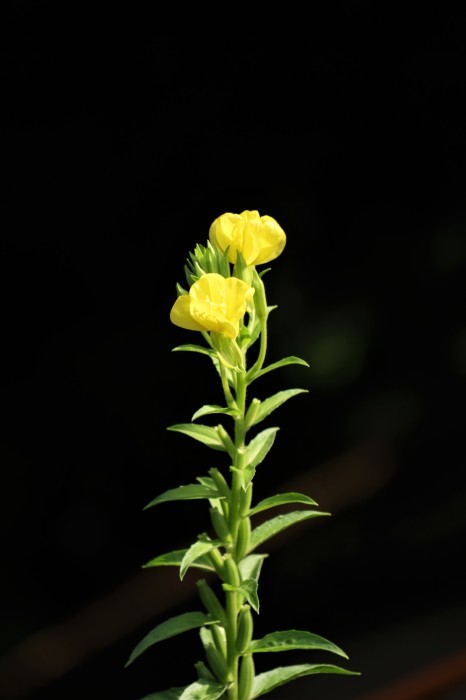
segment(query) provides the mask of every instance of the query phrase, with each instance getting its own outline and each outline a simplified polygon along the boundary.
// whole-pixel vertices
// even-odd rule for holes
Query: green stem
[[[237,378],[236,403],[239,413],[235,421],[235,455],[232,474],[231,496],[229,507],[229,527],[232,539],[231,554],[236,564],[235,554],[237,547],[238,530],[241,517],[240,510],[242,479],[241,471],[243,467],[244,460],[246,431],[245,425],[247,379],[245,373],[240,373]],[[227,661],[232,682],[227,692],[228,700],[238,700],[238,666],[239,656],[237,648],[237,627],[239,611],[242,603],[242,597],[237,592],[227,591],[226,596],[226,604],[228,621],[227,638]]]

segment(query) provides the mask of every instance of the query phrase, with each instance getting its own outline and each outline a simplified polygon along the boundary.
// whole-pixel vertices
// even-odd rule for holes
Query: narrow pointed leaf
[[[240,586],[236,587],[229,584],[225,582],[222,586],[225,591],[235,591],[239,593],[244,596],[247,601],[256,612],[259,613],[259,601],[257,592],[258,586],[257,581],[250,579],[242,581]]]
[[[250,554],[241,560],[238,564],[240,574],[242,582],[243,580],[252,579],[257,582],[259,578],[264,559],[268,557],[268,554]]]
[[[183,485],[173,489],[170,489],[158,496],[146,505],[143,510],[144,510],[163,502],[185,500],[221,498],[217,490],[200,484],[191,484],[189,485]]]
[[[360,673],[351,671],[329,664],[301,664],[287,667],[279,667],[256,676],[254,680],[250,698],[252,700],[271,691],[280,686],[297,679],[308,675],[323,674],[360,675]]]
[[[192,684],[183,688],[173,688],[165,691],[159,692],[146,696],[141,700],[216,700],[222,696],[226,690],[226,686],[215,681],[204,679],[200,679]]]
[[[295,356],[289,356],[279,361],[261,369],[254,376],[250,378],[250,381],[254,380],[267,373],[274,370],[285,366],[294,364],[303,365],[309,368],[309,364],[305,361]]]
[[[209,627],[201,627],[199,631],[202,644],[205,650],[209,646],[215,645],[212,632]],[[218,628],[219,637],[220,636],[226,644],[226,634],[225,630],[221,625]]]
[[[295,630],[291,630],[274,632],[266,635],[261,639],[252,641],[248,651],[254,653],[284,651],[299,649],[316,650],[321,650],[328,651],[348,659],[347,655],[341,648],[324,638],[306,631]]]
[[[191,420],[194,421],[199,418],[205,415],[218,414],[225,414],[234,417],[238,415],[238,411],[234,409],[229,408],[215,405],[204,405],[194,413]]]
[[[290,513],[277,516],[263,523],[252,531],[250,543],[249,552],[253,551],[259,545],[294,524],[305,520],[317,517],[331,515],[327,512],[311,511],[294,511]]]
[[[291,389],[289,390],[281,391],[270,397],[262,401],[251,425],[252,426],[257,424],[263,420],[286,401],[295,396],[302,393],[308,393],[308,389]]]
[[[276,434],[279,429],[277,426],[272,428],[269,428],[263,431],[250,441],[246,449],[245,456],[245,466],[252,468],[257,467],[263,460],[271,448],[274,442]]]
[[[160,566],[180,566],[185,555],[188,550],[186,549],[182,549],[178,550],[175,550],[171,552],[160,555],[152,559],[148,562],[141,568],[148,568]],[[192,567],[208,571],[215,571],[208,558],[204,556],[200,556],[196,561],[191,563]]]
[[[200,557],[221,545],[220,540],[199,539],[187,550],[180,564],[180,579],[182,580],[189,567]]]
[[[175,347],[171,350],[174,352],[180,351],[184,351],[195,352],[211,356],[215,356],[215,352],[208,348],[194,344],[187,344]]]
[[[253,508],[249,512],[249,516],[253,515],[257,513],[277,506],[294,503],[298,503],[317,506],[318,504],[311,498],[307,495],[295,492],[289,492],[282,494],[278,494],[267,498],[261,501]]]
[[[196,477],[200,484],[204,485],[204,486],[213,490],[216,490],[216,486],[214,480],[210,477]],[[221,512],[221,500],[225,498],[219,494],[215,497],[209,499],[210,505],[215,508]]]
[[[149,695],[145,696],[140,700],[179,700],[181,694],[184,690],[184,686],[179,688],[173,688],[162,691],[156,693],[152,693]]]
[[[182,433],[199,441],[215,450],[227,451],[225,446],[219,436],[217,427],[188,423],[178,424],[168,427],[167,430]]]
[[[129,665],[146,650],[154,644],[182,633],[186,631],[217,622],[202,612],[189,612],[173,617],[157,626],[142,639],[133,651],[125,665],[126,668]]]
[[[188,686],[185,689],[178,700],[216,700],[222,696],[226,689],[225,685],[217,682],[205,679],[201,679]]]

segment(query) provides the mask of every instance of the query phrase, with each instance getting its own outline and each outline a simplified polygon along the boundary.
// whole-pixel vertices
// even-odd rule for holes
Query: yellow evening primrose
[[[210,241],[224,252],[229,245],[229,259],[231,263],[236,263],[237,251],[241,253],[247,265],[256,265],[268,262],[279,256],[285,247],[286,241],[286,234],[275,219],[269,216],[260,216],[257,210],[245,210],[241,214],[225,213],[214,220],[210,228],[209,235]]]
[[[225,278],[217,273],[207,273],[191,286],[189,293],[178,297],[173,306],[170,313],[170,320],[176,325],[189,330],[202,331],[210,331],[224,335],[228,338],[235,339],[239,332],[239,323],[246,311],[247,304],[254,294],[254,288],[239,279],[234,277]]]

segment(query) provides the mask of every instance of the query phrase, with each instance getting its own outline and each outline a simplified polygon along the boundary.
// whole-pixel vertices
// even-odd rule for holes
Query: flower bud
[[[229,679],[229,672],[227,664],[221,653],[212,645],[208,645],[205,651],[208,662],[211,669],[216,678],[222,683],[227,683]]]
[[[211,468],[208,472],[210,476],[213,480],[218,491],[220,495],[229,500],[231,493],[230,489],[226,480],[219,470],[215,468]]]
[[[239,613],[238,622],[236,646],[237,651],[240,655],[247,651],[251,642],[253,633],[253,620],[249,605],[244,605]]]
[[[240,505],[240,515],[245,516],[248,514],[250,507],[252,499],[252,495],[253,491],[252,483],[250,482],[246,489],[247,490],[242,490],[241,494]]]
[[[225,610],[214,592],[204,579],[201,579],[196,582],[200,598],[205,607],[214,620],[218,620],[224,627],[227,623],[227,618]]]
[[[224,543],[230,543],[232,538],[230,531],[223,515],[215,508],[210,508],[210,515],[212,524],[217,535],[222,541]]]
[[[243,559],[247,553],[249,549],[250,544],[251,526],[251,522],[249,516],[241,519],[238,530],[237,540],[236,547],[236,558],[239,560]]]
[[[248,654],[242,657],[241,661],[239,677],[238,700],[250,700],[250,696],[255,676],[255,668],[252,654]]]
[[[226,582],[235,587],[239,587],[241,582],[239,571],[237,565],[234,560],[230,554],[225,554],[224,557],[225,571],[225,575],[224,577]]]

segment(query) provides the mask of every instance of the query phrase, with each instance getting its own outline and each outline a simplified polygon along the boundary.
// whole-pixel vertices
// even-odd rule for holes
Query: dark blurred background
[[[193,571],[180,584],[176,569],[140,569],[154,555],[190,544],[208,524],[205,501],[142,510],[148,501],[166,489],[194,480],[212,466],[227,467],[222,455],[165,428],[188,420],[200,405],[221,400],[219,382],[207,357],[171,351],[195,337],[170,324],[169,313],[189,250],[207,241],[209,225],[221,213],[256,209],[277,219],[287,234],[287,247],[267,275],[269,303],[278,305],[270,317],[269,361],[293,354],[308,360],[310,367],[286,367],[257,381],[253,394],[261,398],[292,386],[310,389],[283,406],[266,424],[281,426],[274,447],[255,478],[257,500],[281,490],[304,490],[333,516],[298,527],[270,543],[261,578],[257,635],[278,629],[309,629],[341,645],[351,658],[340,665],[363,673],[358,677],[310,676],[269,694],[273,699],[367,700],[466,699],[465,579],[466,487],[464,450],[466,201],[466,168],[464,8],[384,10],[364,2],[303,10],[279,8],[253,18],[248,10],[152,9],[136,3],[119,9],[96,4],[20,1],[3,3],[1,14],[1,213],[2,348],[0,697],[4,700],[138,699],[147,694],[194,681],[194,662],[203,656],[196,631],[155,646],[127,669],[123,666],[136,643],[156,624],[179,612],[198,609]],[[257,658],[258,670],[295,663],[336,661],[322,654],[288,653]]]

